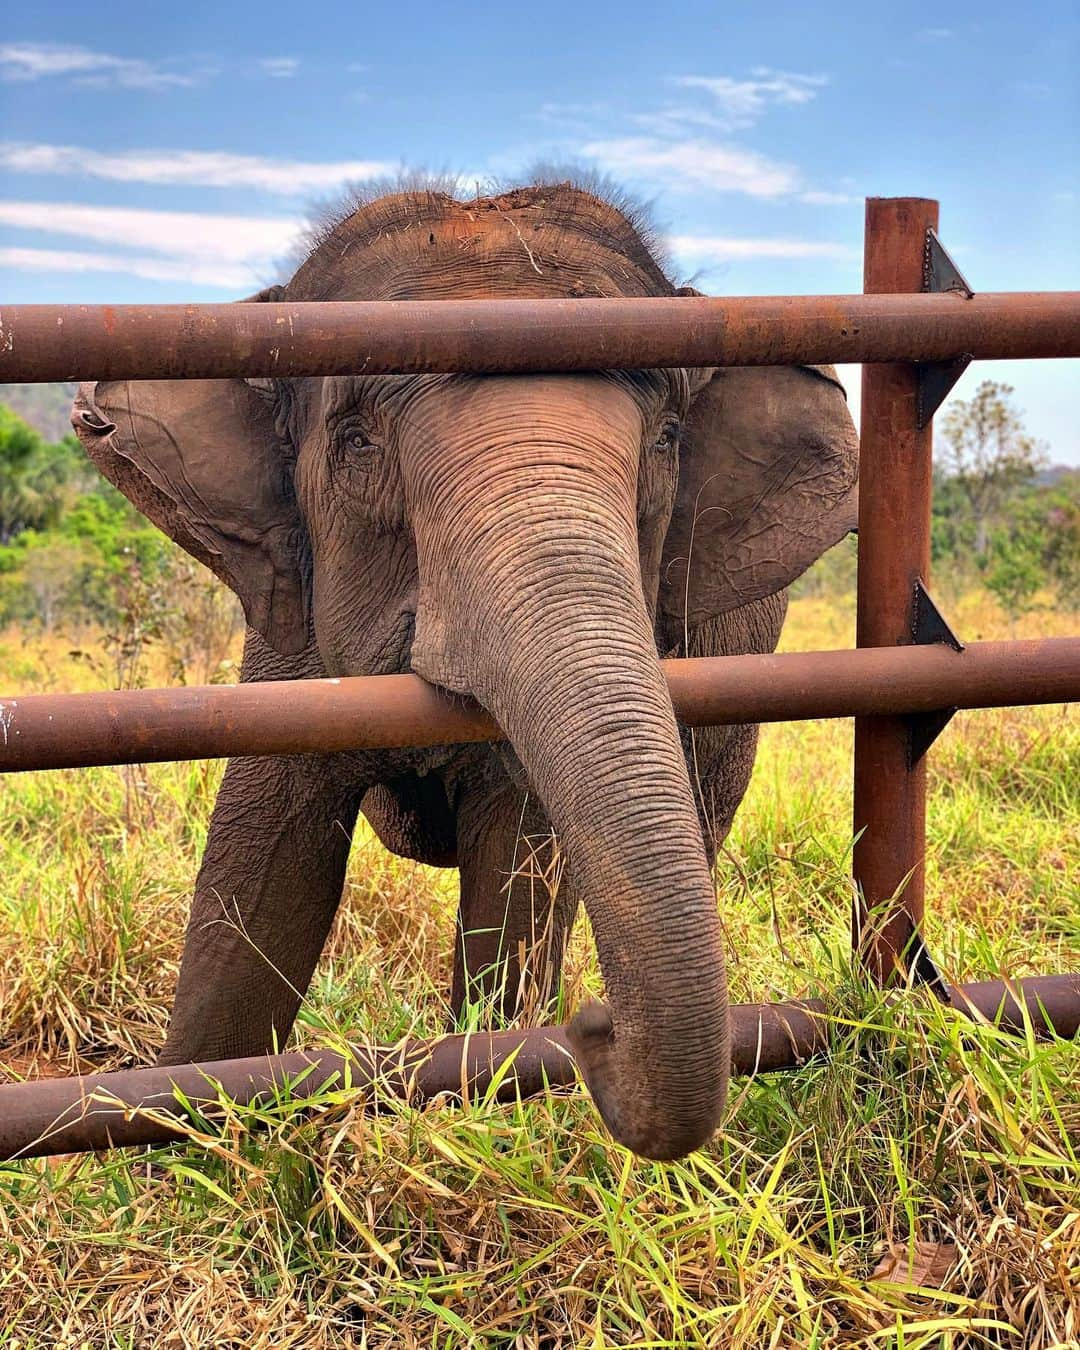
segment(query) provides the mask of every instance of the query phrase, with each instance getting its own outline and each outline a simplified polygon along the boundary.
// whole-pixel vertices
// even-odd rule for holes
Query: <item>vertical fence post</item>
[[[917,427],[917,367],[910,363],[864,364],[862,382],[857,614],[857,646],[909,645],[913,640],[915,582],[927,579],[930,553],[931,427]],[[925,804],[925,758],[910,765],[907,724],[901,716],[874,716],[855,719],[854,782],[854,829],[861,834],[854,847],[853,872],[857,893],[852,939],[873,979],[883,983],[901,967],[915,925],[921,925],[924,903]],[[865,205],[864,293],[921,292],[927,232],[938,225],[938,202],[919,198],[870,198]]]

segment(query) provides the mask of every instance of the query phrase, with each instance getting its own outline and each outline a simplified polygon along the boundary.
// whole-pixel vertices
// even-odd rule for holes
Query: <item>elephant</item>
[[[614,1138],[642,1157],[673,1160],[705,1144],[721,1122],[730,1064],[722,929],[711,865],[750,780],[757,727],[680,728],[674,714],[660,658],[774,651],[784,619],[788,584],[856,525],[857,439],[842,387],[830,366],[499,374],[352,375],[320,378],[112,381],[81,385],[71,419],[91,459],[139,510],[235,590],[247,618],[242,681],[415,672],[441,689],[475,698],[499,723],[504,744],[231,759],[218,792],[193,901],[162,1064],[256,1055],[287,1038],[341,898],[351,834],[361,810],[391,851],[461,872],[452,1008],[480,992],[512,1017],[526,989],[550,999],[579,902],[590,917],[606,993],[572,1017],[566,1033],[593,1101]],[[254,296],[256,302],[528,297],[669,297],[698,292],[674,284],[637,212],[597,184],[556,178],[462,201],[439,185],[405,185],[354,201],[321,229],[289,281]],[[561,883],[538,915],[535,889],[516,867],[522,838],[547,838],[562,867]]]

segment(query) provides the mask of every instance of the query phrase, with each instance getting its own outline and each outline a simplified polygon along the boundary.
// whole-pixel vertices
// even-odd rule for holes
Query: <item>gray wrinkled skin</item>
[[[784,620],[785,586],[855,523],[856,440],[840,387],[828,368],[503,376],[341,377],[286,381],[111,382],[82,387],[72,420],[92,459],[144,512],[235,589],[248,617],[244,680],[416,671],[436,684],[480,699],[507,733],[505,745],[232,760],[219,793],[196,891],[163,1063],[252,1055],[285,1040],[339,904],[352,829],[361,808],[389,849],[429,864],[460,867],[461,897],[451,1004],[491,996],[506,1015],[546,1005],[556,992],[564,942],[580,901],[593,922],[607,1002],[579,1010],[568,1034],[603,1119],[618,1139],[647,1157],[676,1157],[707,1141],[723,1112],[728,1068],[727,1003],[720,924],[709,868],[746,788],[755,754],[756,727],[679,729],[660,670],[659,657],[772,651]],[[283,300],[677,295],[627,211],[572,184],[543,184],[465,203],[435,191],[398,192],[360,206],[326,229],[290,283],[259,298]],[[534,877],[547,869],[561,876],[554,899]]]

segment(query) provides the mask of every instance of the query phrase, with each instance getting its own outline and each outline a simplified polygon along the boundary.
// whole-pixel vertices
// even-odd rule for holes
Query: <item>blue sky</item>
[[[512,179],[538,159],[569,160],[603,170],[655,203],[678,270],[713,294],[848,292],[861,290],[862,199],[869,194],[940,197],[943,237],[975,289],[1080,289],[1080,15],[1075,0],[910,7],[858,4],[591,4],[501,5],[290,3],[39,3],[12,7],[0,46],[0,296],[8,301],[165,302],[238,298],[278,275],[275,266],[313,201],[336,193],[343,181],[414,167],[462,173],[468,183]],[[956,389],[968,396],[979,378],[1008,379],[1032,431],[1048,443],[1055,460],[1080,463],[1077,363],[998,362],[976,365]]]

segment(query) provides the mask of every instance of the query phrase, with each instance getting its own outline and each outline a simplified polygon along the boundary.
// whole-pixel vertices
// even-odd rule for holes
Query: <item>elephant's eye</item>
[[[669,421],[663,426],[654,444],[654,449],[661,452],[672,450],[677,445],[679,429],[677,422]]]
[[[376,448],[367,436],[362,432],[356,432],[349,436],[346,443],[349,449],[358,452],[373,452]]]

